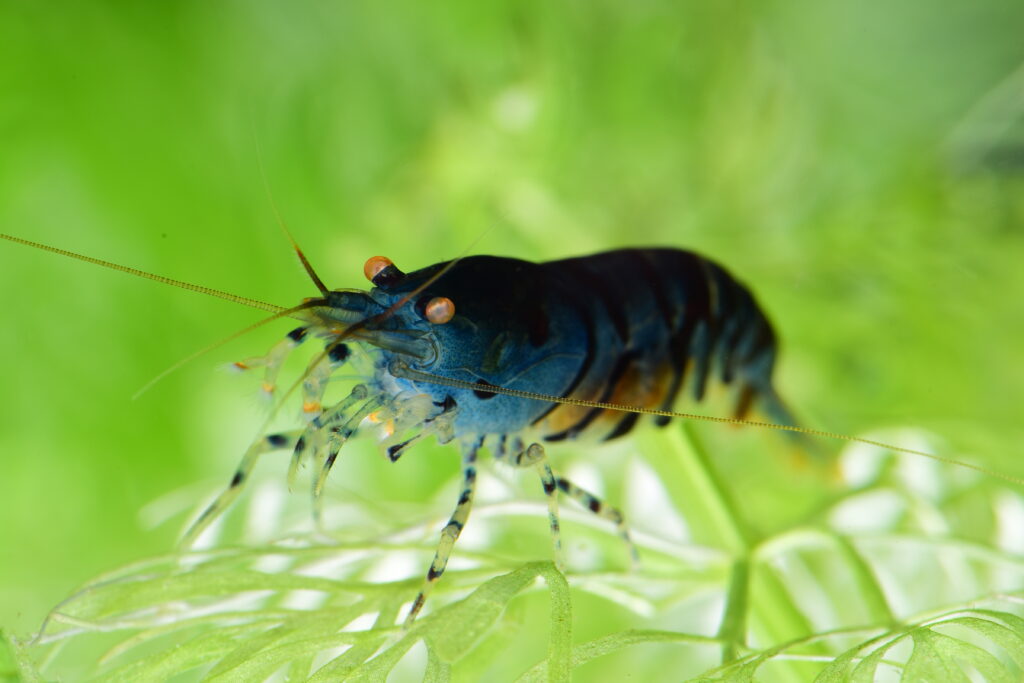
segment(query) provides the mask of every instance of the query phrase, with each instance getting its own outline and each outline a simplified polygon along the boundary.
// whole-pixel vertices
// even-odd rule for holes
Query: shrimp
[[[411,624],[444,571],[453,547],[468,520],[475,491],[478,453],[486,445],[497,460],[537,471],[547,502],[554,556],[560,563],[559,491],[616,527],[636,563],[637,557],[621,512],[552,470],[543,444],[572,440],[608,441],[629,434],[641,416],[579,402],[613,403],[669,412],[684,389],[699,403],[711,381],[736,389],[734,417],[742,420],[755,403],[778,423],[795,423],[771,384],[777,338],[751,293],[720,266],[691,252],[674,249],[624,249],[582,257],[542,263],[480,255],[440,263],[406,274],[382,256],[368,260],[365,270],[373,290],[327,290],[292,311],[303,322],[265,356],[236,364],[241,369],[264,368],[264,388],[272,392],[279,367],[288,353],[311,336],[323,338],[326,351],[313,360],[302,382],[302,404],[308,423],[303,430],[266,436],[250,448],[225,491],[203,513],[184,537],[190,544],[238,494],[261,453],[279,449],[293,450],[291,474],[307,459],[317,465],[313,493],[316,502],[341,448],[369,415],[395,423],[385,451],[394,462],[415,442],[429,435],[462,443],[462,490],[406,622]],[[373,376],[338,403],[327,408],[321,403],[328,378],[350,357],[348,342],[363,343],[374,349]],[[577,402],[567,403],[515,395],[519,391]],[[671,417],[664,413],[654,418],[663,427]],[[635,286],[614,286],[628,280]]]
[[[292,244],[321,295],[287,308],[166,278],[0,233],[0,238],[267,311],[273,314],[247,329],[287,316],[301,322],[264,355],[235,363],[239,370],[263,369],[263,390],[274,395],[281,366],[291,352],[313,337],[324,344],[293,388],[301,387],[304,427],[263,436],[248,448],[225,490],[196,518],[181,541],[188,548],[242,491],[261,454],[290,449],[289,482],[304,463],[313,463],[313,513],[319,522],[322,488],[345,443],[359,432],[386,425],[384,451],[395,462],[418,441],[433,435],[441,444],[457,440],[462,450],[462,489],[404,625],[411,625],[445,570],[454,545],[468,521],[475,492],[479,451],[486,447],[498,461],[536,470],[546,497],[554,558],[560,564],[559,492],[615,526],[636,563],[637,555],[621,512],[551,469],[544,443],[610,441],[628,434],[645,414],[661,427],[674,417],[766,427],[796,434],[844,439],[957,464],[1020,484],[1017,478],[925,452],[798,426],[772,384],[778,342],[771,325],[749,290],[714,261],[680,249],[625,249],[542,263],[491,256],[471,256],[437,264],[406,274],[385,257],[370,258],[363,269],[372,289],[327,289],[296,245]],[[352,344],[362,346],[372,360],[372,375],[335,403],[324,403],[328,381],[352,358]],[[672,411],[682,394],[699,403],[713,383],[733,392],[733,417],[702,416]],[[772,422],[755,422],[745,417],[755,406]]]

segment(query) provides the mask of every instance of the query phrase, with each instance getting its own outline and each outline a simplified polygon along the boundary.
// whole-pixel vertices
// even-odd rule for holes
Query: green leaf
[[[367,636],[355,642],[349,649],[320,668],[310,679],[310,683],[314,683],[341,680],[362,664],[377,651],[388,635],[383,629],[393,626],[400,604],[395,601],[381,609],[375,621],[375,628],[382,631],[377,634],[363,634]]]
[[[622,649],[642,644],[665,643],[675,642],[706,646],[721,646],[721,639],[666,631],[648,630],[631,630],[602,637],[577,646],[572,651],[572,669],[576,668],[595,659]],[[522,674],[516,683],[538,683],[544,680],[547,672],[546,662],[541,662]]]
[[[969,664],[980,673],[988,683],[1013,683],[1015,679],[992,654],[972,644],[933,631],[929,628],[919,628],[912,632],[914,649],[904,669],[902,679],[908,682],[921,681],[940,681],[952,683],[970,683],[970,679],[962,667],[963,663]]]
[[[879,646],[856,665],[849,679],[851,683],[874,683],[876,674],[879,668],[882,664],[885,656],[890,649],[907,637],[904,633],[893,638]]]
[[[428,647],[428,659],[426,671],[424,675],[424,683],[448,683],[451,679],[452,674],[451,665],[441,660],[437,656],[433,648]]]
[[[135,681],[163,681],[181,673],[202,666],[211,664],[234,651],[242,640],[263,631],[264,625],[243,625],[217,629],[203,633],[167,649],[147,656],[109,672],[103,676],[103,680],[110,683],[131,683]]]
[[[24,648],[20,643],[3,629],[0,629],[0,683],[41,683],[43,679],[39,674]]]
[[[976,610],[974,613],[1003,621],[1007,626],[1002,625],[991,620],[968,616],[957,619],[955,623],[966,626],[978,632],[1001,647],[1011,657],[1018,667],[1024,669],[1024,619],[1010,613],[991,610]]]
[[[277,660],[279,666],[298,657],[297,652],[289,652],[289,646],[325,637],[338,633],[339,628],[359,615],[374,612],[380,600],[362,601],[351,607],[338,610],[322,610],[300,614],[279,626],[245,640],[238,648],[222,659],[208,674],[209,681],[219,680],[219,676],[235,670],[246,670],[256,661],[265,660],[264,667],[269,667]],[[343,644],[351,644],[353,649],[368,646],[364,643],[369,639],[362,633],[352,633],[340,638],[335,635],[336,643],[321,648],[325,650]],[[374,643],[366,656],[370,656],[376,648]],[[268,668],[265,678],[278,667]],[[393,624],[393,611],[392,618],[388,625]],[[254,672],[251,679],[257,679]],[[304,646],[298,646],[298,650],[302,650]],[[318,650],[309,653],[316,654]]]
[[[541,564],[531,563],[513,572],[493,578],[479,587],[464,599],[439,611],[432,616],[425,628],[424,636],[442,661],[450,663],[457,661],[477,643],[493,625],[512,598],[529,585],[541,573]]]
[[[861,654],[866,648],[874,646],[877,642],[886,638],[888,633],[858,644],[842,653],[826,666],[815,679],[814,683],[843,683],[850,678],[854,662],[860,658]]]

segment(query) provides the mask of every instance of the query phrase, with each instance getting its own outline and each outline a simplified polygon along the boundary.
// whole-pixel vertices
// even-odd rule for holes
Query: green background
[[[1024,3],[1001,0],[953,3],[913,2],[695,2],[3,3],[0,7],[0,231],[285,306],[313,293],[278,229],[259,174],[259,147],[277,205],[329,286],[363,287],[362,262],[380,252],[408,270],[471,251],[542,260],[629,245],[668,245],[695,249],[720,261],[754,290],[784,340],[777,386],[808,425],[850,433],[907,426],[933,431],[942,454],[976,459],[1019,477],[1024,393]],[[46,611],[85,580],[107,569],[171,548],[189,510],[222,483],[260,423],[254,381],[216,371],[230,360],[261,354],[290,327],[275,324],[193,362],[133,402],[132,393],[167,365],[259,319],[260,313],[2,242],[0,284],[5,319],[0,340],[0,625],[23,634],[37,628]],[[768,527],[801,509],[785,492],[793,465],[783,457],[758,457],[785,448],[777,436],[708,428],[720,466],[748,503],[745,513]],[[423,501],[458,472],[454,450],[383,466],[371,448],[356,447],[331,495],[357,490],[383,504]],[[555,461],[588,459],[592,450],[567,444],[552,450]],[[160,499],[178,513],[157,524],[144,512]],[[274,481],[285,471],[279,460],[263,468]]]

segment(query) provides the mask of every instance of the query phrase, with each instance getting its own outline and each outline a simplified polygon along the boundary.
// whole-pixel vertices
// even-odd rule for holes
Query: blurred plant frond
[[[675,679],[742,681],[1020,680],[1024,666],[1024,558],[1014,552],[1024,510],[1020,495],[969,470],[850,447],[841,456],[837,475],[842,481],[808,517],[759,537],[728,502],[739,492],[707,488],[715,477],[695,439],[665,438],[667,446],[650,466],[666,477],[674,466],[697,473],[671,489],[671,503],[689,523],[683,499],[701,497],[709,515],[710,532],[741,538],[726,549],[667,539],[652,531],[640,510],[634,511],[643,566],[633,573],[615,569],[616,534],[602,526],[570,523],[571,545],[582,543],[601,556],[587,569],[578,552],[565,575],[549,562],[525,562],[503,554],[500,538],[487,548],[456,548],[457,560],[428,602],[427,611],[408,631],[400,627],[404,612],[418,587],[431,544],[393,536],[360,542],[324,543],[302,534],[255,546],[231,546],[152,558],[98,577],[56,607],[31,642],[8,638],[2,672],[8,680],[203,681],[468,680],[606,680],[631,673],[642,679],[658,678],[672,665]],[[516,510],[542,530],[544,505],[483,504],[475,521],[513,523]],[[885,435],[903,443],[929,441],[925,433],[906,431]],[[659,653],[653,664],[643,655],[653,648]]]

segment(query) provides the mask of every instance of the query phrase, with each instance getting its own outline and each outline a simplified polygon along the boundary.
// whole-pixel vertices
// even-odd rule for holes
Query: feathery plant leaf
[[[687,500],[700,497],[704,514],[729,535],[726,549],[672,543],[645,528],[642,514],[634,515],[644,564],[638,572],[572,570],[564,575],[548,562],[520,562],[502,557],[500,539],[483,549],[457,552],[467,566],[449,569],[420,619],[405,632],[398,624],[420,581],[416,568],[403,579],[380,580],[373,570],[382,563],[430,549],[391,540],[363,543],[314,544],[306,537],[285,538],[263,546],[222,548],[156,558],[101,576],[57,607],[29,646],[7,639],[9,680],[40,680],[33,667],[39,661],[48,675],[64,672],[64,652],[86,646],[97,652],[95,668],[81,677],[107,681],[161,681],[189,672],[205,681],[304,680],[312,681],[449,680],[488,677],[524,681],[601,680],[609,671],[632,667],[643,676],[643,653],[655,648],[679,666],[679,677],[705,681],[873,681],[883,677],[905,680],[1018,680],[1024,671],[1024,560],[983,538],[1018,522],[1011,506],[993,507],[990,502],[1009,492],[945,466],[933,468],[929,487],[907,474],[903,459],[879,455],[855,473],[842,469],[845,481],[810,518],[760,537],[743,517],[696,439],[670,438],[651,468],[685,470],[695,476],[672,482],[674,506],[685,514]],[[617,628],[614,620],[601,634],[576,641],[573,633],[596,631],[578,611],[594,599],[655,628]],[[572,523],[572,535],[607,550],[609,567],[618,548],[611,529]],[[991,508],[989,523],[968,529],[959,518],[979,504]],[[476,513],[481,524],[503,508],[504,503],[484,500]],[[538,502],[525,515],[541,531],[546,508]],[[531,595],[546,596],[546,618]]]
[[[37,683],[43,681],[35,665],[26,651],[23,643],[0,628],[0,683]]]

